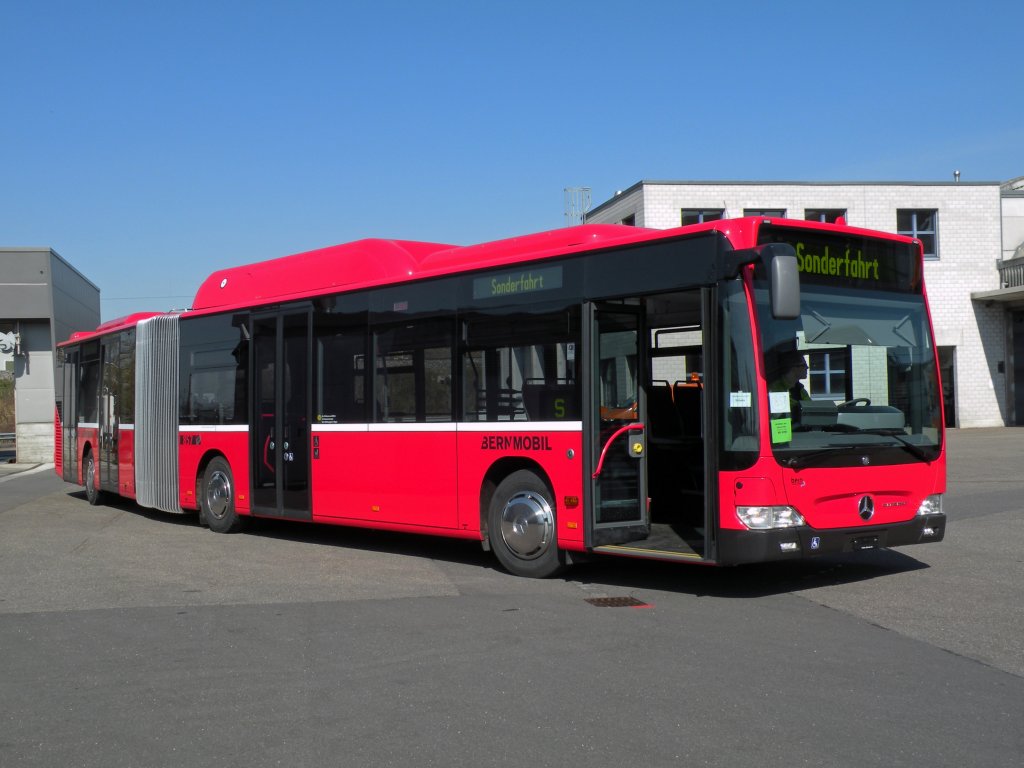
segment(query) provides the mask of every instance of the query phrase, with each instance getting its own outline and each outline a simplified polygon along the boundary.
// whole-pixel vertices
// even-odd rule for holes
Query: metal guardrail
[[[1024,257],[1017,257],[999,262],[1000,286],[1003,288],[1011,288],[1024,286]]]

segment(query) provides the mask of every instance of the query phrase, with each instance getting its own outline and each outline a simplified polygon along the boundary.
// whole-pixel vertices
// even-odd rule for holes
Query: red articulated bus
[[[839,225],[770,218],[742,218],[661,231],[614,225],[587,225],[466,247],[416,242],[366,240],[217,272],[202,284],[188,312],[133,315],[72,336],[60,349],[64,375],[56,409],[56,473],[84,488],[91,504],[109,492],[169,513],[193,512],[214,532],[236,531],[253,517],[280,518],[477,539],[514,575],[546,577],[590,552],[726,566],[942,540],[945,463],[941,390],[924,284],[921,244],[908,238]]]

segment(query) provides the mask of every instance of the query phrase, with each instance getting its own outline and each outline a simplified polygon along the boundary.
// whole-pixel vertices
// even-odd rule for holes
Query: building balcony
[[[1009,309],[1024,309],[1024,248],[1018,248],[1013,258],[997,261],[1000,288],[993,290],[971,292],[971,299],[989,306],[1000,304]]]

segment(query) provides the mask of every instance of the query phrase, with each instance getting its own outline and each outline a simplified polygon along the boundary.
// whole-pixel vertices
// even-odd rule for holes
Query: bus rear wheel
[[[229,463],[223,457],[215,457],[208,464],[203,475],[200,501],[203,520],[211,531],[219,533],[232,533],[242,529],[245,521],[235,512],[233,478]]]
[[[552,495],[545,483],[530,470],[519,470],[506,477],[498,486],[492,498],[488,512],[488,534],[491,547],[502,566],[514,575],[533,578],[545,578],[557,574],[566,567],[565,553],[558,549],[555,509],[551,499]]]
[[[85,487],[87,500],[90,505],[99,505],[103,500],[103,494],[98,485],[97,468],[94,453],[90,451],[86,454],[85,461]]]

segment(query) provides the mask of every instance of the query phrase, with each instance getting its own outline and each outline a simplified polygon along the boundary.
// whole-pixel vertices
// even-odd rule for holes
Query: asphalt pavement
[[[802,563],[714,569],[605,558],[573,568],[566,578],[538,582],[507,576],[472,542],[265,521],[242,535],[218,536],[198,526],[193,517],[150,512],[123,501],[91,508],[80,489],[63,483],[47,468],[0,476],[0,766],[624,766],[963,766],[1020,765],[1024,748],[1024,474],[1015,466],[1024,451],[1024,429],[950,431],[949,526],[945,542]],[[599,607],[603,597],[633,598],[634,607]]]

